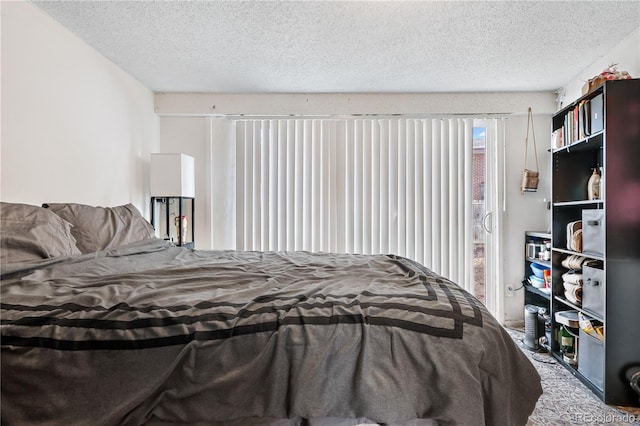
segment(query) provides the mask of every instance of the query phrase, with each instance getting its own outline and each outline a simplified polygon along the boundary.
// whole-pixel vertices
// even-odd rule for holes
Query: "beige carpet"
[[[528,426],[551,425],[640,425],[640,408],[608,406],[604,403],[564,367],[557,363],[553,357],[544,353],[537,353],[524,349],[523,350],[529,357],[541,376],[543,392],[527,424]],[[518,330],[508,329],[509,333],[517,343],[521,344],[524,334]]]

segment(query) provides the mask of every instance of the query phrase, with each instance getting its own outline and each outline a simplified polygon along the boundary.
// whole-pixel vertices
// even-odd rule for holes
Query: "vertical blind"
[[[282,119],[237,121],[236,126],[236,197],[237,248],[241,250],[330,252],[372,254],[391,253],[415,260],[471,290],[473,279],[472,174],[472,119]]]

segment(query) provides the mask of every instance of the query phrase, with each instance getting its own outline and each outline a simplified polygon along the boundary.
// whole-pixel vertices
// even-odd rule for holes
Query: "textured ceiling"
[[[288,93],[339,93],[522,91],[550,91],[558,89],[640,26],[640,1],[470,1],[220,1],[190,2],[110,1],[52,2],[34,1],[33,3],[155,92]]]

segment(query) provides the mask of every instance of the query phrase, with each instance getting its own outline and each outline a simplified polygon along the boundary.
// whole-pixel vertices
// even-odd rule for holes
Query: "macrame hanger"
[[[533,147],[535,159],[536,167],[536,172],[539,172],[539,166],[538,162],[536,142],[535,137],[535,133],[533,124],[532,111],[531,107],[529,107],[528,112],[527,131],[525,141],[525,157],[524,161],[525,169],[527,166],[528,144],[529,133],[529,129],[531,126],[531,131],[533,138]]]
[[[527,131],[525,141],[525,149],[524,168],[523,177],[521,185],[521,196],[526,191],[536,191],[538,186],[539,168],[534,127],[531,107],[528,108]],[[527,168],[529,136],[530,128],[533,139],[533,148],[535,160],[535,165],[536,167],[535,172],[528,169]]]

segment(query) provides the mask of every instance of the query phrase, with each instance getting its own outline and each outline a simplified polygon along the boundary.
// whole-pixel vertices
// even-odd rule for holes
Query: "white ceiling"
[[[511,91],[553,91],[564,85],[640,26],[640,1],[317,1],[177,1],[161,2],[139,1],[34,1],[33,3],[155,92],[282,93],[371,93]]]

